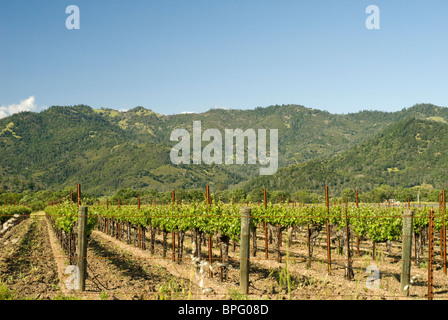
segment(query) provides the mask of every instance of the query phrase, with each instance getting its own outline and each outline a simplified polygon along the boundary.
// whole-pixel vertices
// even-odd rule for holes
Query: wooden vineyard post
[[[442,228],[440,230],[440,247],[441,259],[443,265],[443,255],[444,257],[443,248],[443,225]],[[442,216],[442,195],[443,194],[439,193],[439,213],[438,211],[439,216]]]
[[[282,261],[281,254],[282,236],[281,228],[281,224],[280,223],[277,227],[277,254],[278,252],[277,261],[280,263]]]
[[[210,234],[208,237],[208,250],[209,260],[209,264],[212,265],[212,237]],[[210,190],[209,185],[206,185],[206,200],[208,208],[209,212],[210,210],[211,203]],[[209,277],[212,278],[213,278],[213,273],[211,267],[209,270]],[[221,282],[222,280],[222,271],[223,271],[221,267]]]
[[[360,255],[359,252],[359,236],[357,233],[356,237],[357,249],[357,257],[361,256]],[[359,208],[358,195],[358,190],[356,190],[356,206],[357,210]]]
[[[213,236],[209,235],[208,240],[209,262],[210,265],[212,265],[212,237]],[[209,277],[212,278],[213,278],[213,273],[211,269],[209,271]]]
[[[311,242],[310,231],[309,223],[308,221],[307,228],[307,236],[308,254],[308,259],[306,267],[308,270],[311,266],[311,247],[310,240]]]
[[[351,272],[350,257],[350,239],[349,230],[347,213],[348,207],[348,198],[346,197],[345,213],[346,237],[346,274],[347,280],[351,280],[351,276],[352,270]]]
[[[164,229],[162,229],[162,247],[163,249],[162,254],[162,258],[166,258],[167,248],[167,231]]]
[[[172,261],[175,262],[176,260],[175,255],[176,257],[176,253],[175,249],[176,251],[175,244],[176,239],[175,236],[175,231],[173,228],[172,233]]]
[[[433,300],[433,269],[434,247],[434,210],[431,209],[429,212],[429,222],[428,243],[428,300]]]
[[[87,220],[88,208],[85,206],[80,206],[78,214],[78,246],[77,251],[78,255],[77,259],[78,277],[78,287],[80,291],[85,291],[85,281],[87,274]]]
[[[447,255],[446,250],[446,226],[445,221],[446,207],[445,194],[445,190],[443,190],[443,217],[442,236],[442,250],[441,250],[443,253],[443,271],[446,276],[447,272],[447,263],[446,259]]]
[[[265,236],[265,258],[268,259],[268,240],[267,223],[266,213],[267,205],[267,199],[266,190],[265,187],[263,192],[264,194],[264,200],[265,218],[264,222]]]
[[[176,260],[177,258],[177,263],[180,264],[182,260],[182,254],[181,237],[181,233],[178,229],[177,232],[177,238],[178,246],[177,255]]]
[[[210,190],[209,185],[206,185],[206,200],[208,205],[211,205],[211,201]]]
[[[418,234],[414,233],[414,250],[415,262],[415,266],[418,266],[419,258],[418,254],[417,241],[417,235]]]
[[[403,227],[402,234],[403,232],[402,241],[402,263],[401,278],[400,282],[401,286],[400,290],[402,296],[409,296],[410,279],[411,265],[412,243],[413,223],[413,219],[414,211],[409,209],[405,209],[403,215]]]
[[[326,199],[327,215],[326,221],[327,241],[327,250],[328,270],[328,275],[331,275],[331,254],[330,239],[330,235],[329,216],[329,203],[328,186],[325,186],[325,195]]]
[[[266,218],[264,222],[265,239],[265,257],[267,260],[269,256],[268,251],[268,236],[267,223]]]
[[[175,254],[176,256],[176,251],[175,245],[176,237],[174,227],[171,232],[172,238],[172,261],[174,262],[176,261]],[[175,192],[176,191],[172,190],[172,202],[173,210],[176,210],[174,209],[175,201]]]
[[[139,224],[138,229],[138,246],[140,249],[144,249],[144,244],[143,229]],[[140,211],[140,198],[138,194],[137,199],[137,210]]]
[[[249,294],[249,280],[250,258],[250,239],[251,209],[246,207],[241,209],[241,234],[240,257],[240,286],[241,294]]]
[[[77,204],[78,208],[80,207],[81,203],[81,185],[79,184],[77,184]]]

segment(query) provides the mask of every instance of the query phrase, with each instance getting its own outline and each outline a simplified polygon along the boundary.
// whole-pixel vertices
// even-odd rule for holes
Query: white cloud
[[[215,106],[211,108],[209,109],[211,110],[215,110],[213,109],[218,110],[228,110],[232,109],[226,106]]]
[[[13,114],[25,111],[37,111],[38,107],[35,102],[35,98],[34,96],[30,96],[30,97],[24,100],[23,100],[18,104],[4,105],[0,106],[0,119],[3,118],[7,117]]]

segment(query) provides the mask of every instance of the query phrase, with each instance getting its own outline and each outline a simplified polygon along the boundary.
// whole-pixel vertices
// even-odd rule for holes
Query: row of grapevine
[[[88,233],[94,228],[98,222],[102,222],[104,230],[106,221],[119,221],[124,226],[129,223],[133,228],[153,227],[167,232],[196,230],[202,234],[211,235],[216,233],[223,234],[234,240],[238,240],[240,229],[240,206],[218,203],[211,206],[204,203],[194,203],[190,205],[149,205],[143,206],[139,209],[135,206],[108,206],[102,205],[90,207],[88,223]],[[275,226],[280,225],[284,228],[311,225],[324,225],[327,219],[335,231],[342,230],[345,226],[344,212],[346,208],[340,204],[330,208],[330,215],[325,206],[317,205],[297,207],[269,204],[265,207],[252,205],[252,228],[265,223]],[[365,237],[376,243],[399,240],[401,236],[403,208],[397,207],[391,208],[366,205],[361,207],[348,206],[347,210],[348,222],[354,233],[360,237]],[[48,206],[45,210],[57,229],[70,233],[78,217],[77,208],[75,204],[66,203],[58,206]],[[428,218],[430,207],[415,208],[414,221],[414,231],[417,235],[423,232],[430,222]],[[435,215],[435,231],[441,231],[443,224],[443,215]],[[14,207],[7,207],[10,215],[21,210]]]
[[[75,264],[76,259],[77,233],[76,229],[78,217],[78,208],[76,204],[70,202],[66,202],[55,206],[46,206],[45,211],[46,215],[55,234],[62,248],[69,259],[69,264]],[[97,217],[94,215],[89,215],[87,221],[87,235],[89,236],[97,223]]]
[[[103,232],[146,250],[147,232],[150,243],[149,250],[154,254],[155,233],[162,233],[163,259],[168,251],[167,235],[172,234],[173,261],[181,261],[184,253],[183,240],[189,230],[196,247],[195,251],[198,256],[201,251],[201,244],[205,245],[208,238],[209,245],[214,236],[221,247],[220,265],[225,267],[228,262],[228,250],[231,239],[235,243],[239,241],[241,225],[240,205],[232,204],[198,202],[187,205],[173,203],[169,205],[132,205],[122,206],[96,205],[89,207],[88,232],[96,228]],[[309,248],[308,258],[311,264],[314,241],[317,236],[326,234],[324,226],[328,221],[329,227],[329,237],[333,244],[338,240],[337,245],[341,252],[346,240],[346,231],[350,230],[349,237],[372,241],[373,256],[375,251],[375,244],[384,242],[388,244],[401,239],[403,207],[394,207],[370,205],[336,205],[329,207],[322,205],[301,206],[269,203],[267,206],[251,204],[251,228],[253,235],[252,239],[257,239],[256,231],[265,228],[266,258],[268,250],[268,233],[273,234],[279,261],[281,261],[281,232],[286,229],[307,228],[308,232],[306,242]],[[77,205],[68,203],[50,206],[45,210],[65,250],[73,257],[77,238],[72,232],[76,225],[77,215]],[[415,207],[413,229],[416,242],[416,259],[423,255],[424,235],[429,223],[429,207]],[[444,214],[435,214],[435,231],[441,231],[443,227]],[[255,240],[252,245],[254,257],[257,251]]]
[[[135,205],[123,206],[111,206],[99,205],[91,207],[88,223],[90,233],[95,226],[98,218],[113,218],[118,221],[131,223],[137,226],[145,227],[150,225],[167,231],[178,230],[184,231],[197,229],[206,234],[223,233],[234,239],[238,238],[240,230],[240,206],[218,203],[211,206],[204,203],[195,203],[188,205],[150,205],[142,206],[139,210]],[[297,207],[269,204],[265,207],[251,204],[253,226],[266,222],[273,225],[281,225],[285,227],[303,226],[309,223],[323,225],[328,218],[329,223],[340,228],[345,227],[344,214],[345,207],[341,205],[331,206],[329,215],[325,206],[316,205]],[[401,226],[403,207],[379,207],[372,205],[365,205],[360,207],[348,206],[348,219],[356,234],[360,236],[366,236],[374,242],[383,242],[387,240],[397,240],[401,235]],[[46,213],[54,219],[56,227],[69,233],[77,219],[77,205],[68,203],[56,206],[49,206],[45,209]],[[414,208],[414,230],[417,234],[423,231],[429,222],[429,207]],[[15,207],[0,207],[0,217],[4,220],[16,213],[31,213],[28,207],[17,206]],[[435,214],[435,230],[441,230],[443,223],[443,215]]]
[[[16,206],[0,206],[0,237],[2,237],[10,228],[19,223],[24,219],[30,216],[32,210],[27,206],[20,205]]]
[[[0,224],[6,221],[15,215],[21,215],[25,216],[31,214],[31,209],[27,206],[22,205],[18,205],[16,206],[0,206]]]
[[[185,236],[191,236],[192,254],[197,258],[203,258],[201,245],[209,245],[209,263],[219,261],[218,265],[221,270],[221,279],[226,278],[229,261],[229,246],[232,239],[235,248],[240,239],[242,204],[225,204],[212,202],[207,189],[207,201],[185,204],[177,202],[173,190],[171,205],[141,205],[139,198],[136,205],[122,205],[118,199],[117,205],[109,205],[109,200],[103,205],[98,204],[89,206],[88,233],[95,229],[145,250],[149,249],[155,255],[156,234],[162,234],[162,257],[166,258],[168,251],[173,253],[173,261],[181,262],[186,251],[183,245]],[[361,249],[371,251],[375,260],[375,244],[386,243],[386,251],[390,251],[393,241],[402,241],[403,217],[404,209],[411,207],[409,202],[404,206],[361,204],[337,204],[329,205],[328,201],[323,205],[308,205],[292,203],[268,204],[265,199],[264,205],[247,203],[251,210],[252,255],[256,257],[257,251],[257,233],[264,229],[265,251],[267,259],[269,252],[277,253],[277,260],[281,262],[282,251],[282,231],[288,230],[287,241],[291,241],[290,235],[305,232],[305,242],[297,238],[297,242],[304,242],[308,245],[307,268],[313,260],[313,247],[326,236],[327,242],[322,246],[327,249],[328,259],[317,259],[328,264],[328,273],[331,274],[331,265],[338,265],[331,260],[331,249],[336,247],[337,253],[341,254],[345,251],[345,267],[347,280],[352,278],[354,269],[350,266],[354,248],[350,248],[350,244],[356,238],[356,252],[359,258],[360,240],[365,244],[367,239],[373,247]],[[430,219],[430,212],[434,212],[437,206],[414,206],[413,223],[412,227],[414,242],[414,256],[416,265],[423,256],[423,250],[427,241],[430,254],[434,241],[427,235],[433,231],[440,232],[440,244],[442,259],[446,266],[445,242],[445,211],[442,206],[439,202],[439,212]],[[61,201],[49,206],[46,211],[66,251],[74,257],[73,250],[76,241],[71,239],[71,234],[76,227],[80,202],[78,198],[78,205]],[[212,244],[218,244],[220,251],[220,258],[212,257]],[[172,246],[172,252],[168,247],[168,237]],[[275,247],[268,248],[274,239]]]

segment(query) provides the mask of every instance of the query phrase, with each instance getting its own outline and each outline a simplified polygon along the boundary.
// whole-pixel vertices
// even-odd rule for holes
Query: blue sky
[[[0,5],[0,116],[26,109],[36,111],[54,105],[72,105],[79,104],[123,110],[143,106],[159,113],[203,112],[214,107],[248,109],[278,104],[298,104],[335,113],[346,113],[368,110],[397,111],[420,102],[448,106],[448,1],[444,0],[344,0],[340,1],[320,0],[159,0],[119,0],[1,0]],[[72,3],[80,8],[80,30],[68,30],[64,24],[68,16],[64,10]],[[365,11],[370,4],[380,8],[380,30],[368,30],[364,24],[369,15]]]

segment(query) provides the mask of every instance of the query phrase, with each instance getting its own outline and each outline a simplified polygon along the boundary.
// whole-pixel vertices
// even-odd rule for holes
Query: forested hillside
[[[83,105],[69,107],[55,106],[39,113],[23,112],[0,120],[0,190],[11,192],[32,191],[44,189],[60,189],[82,182],[88,192],[97,195],[111,194],[120,188],[152,189],[163,191],[175,188],[203,188],[207,183],[215,190],[222,190],[236,186],[250,188],[266,183],[275,188],[318,188],[327,183],[332,184],[338,190],[345,186],[359,185],[367,189],[379,184],[406,185],[425,183],[439,185],[444,181],[443,149],[438,149],[443,141],[435,143],[438,136],[441,140],[448,117],[448,109],[431,105],[419,105],[397,112],[366,111],[350,114],[333,114],[296,105],[273,106],[251,110],[235,110],[213,109],[201,114],[160,115],[140,106],[124,113],[109,109],[96,109]],[[262,128],[279,130],[279,167],[288,167],[271,177],[257,179],[254,183],[247,184],[259,175],[259,165],[187,165],[175,166],[170,162],[169,152],[174,143],[170,141],[170,133],[178,127],[191,131],[193,121],[202,121],[202,129],[215,128],[222,132],[226,129],[257,129]],[[405,121],[409,117],[432,122]]]
[[[436,188],[446,188],[448,184],[448,169],[446,165],[448,161],[448,125],[430,120],[422,120],[411,117],[401,120],[385,129],[366,141],[338,155],[324,160],[313,160],[302,164],[281,169],[275,176],[258,178],[251,182],[251,187],[266,187],[277,190],[298,190],[302,189],[315,190],[321,190],[327,184],[334,194],[342,192],[345,188],[357,189],[364,192],[382,185],[406,188],[424,185],[429,185]]]

